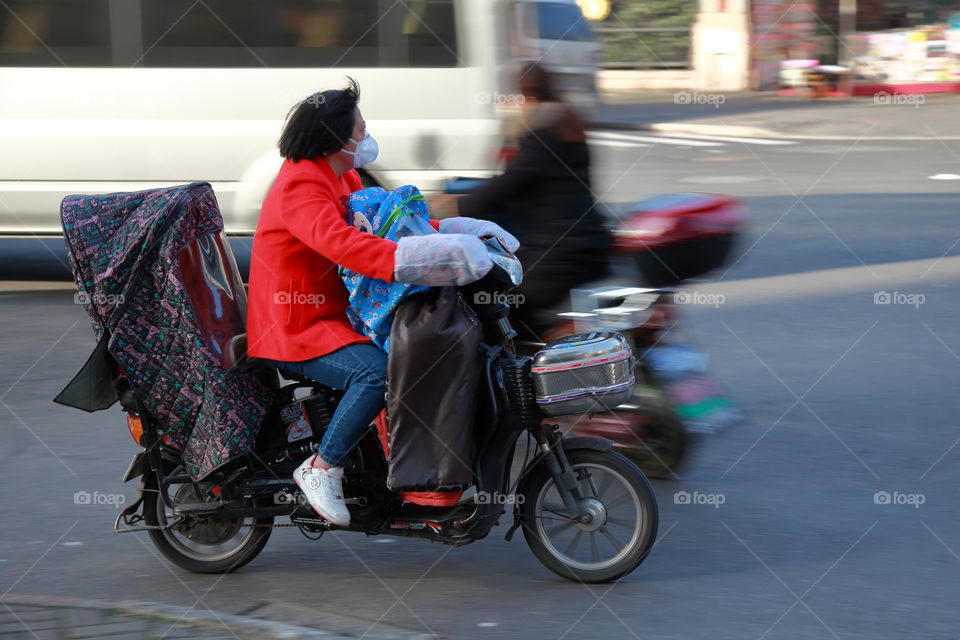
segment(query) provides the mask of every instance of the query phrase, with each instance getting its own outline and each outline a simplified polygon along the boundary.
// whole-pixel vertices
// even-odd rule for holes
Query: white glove
[[[409,236],[400,238],[395,255],[394,281],[398,282],[429,286],[457,286],[471,283],[485,276],[493,268],[493,263],[484,244],[477,236],[459,234],[434,234],[425,236]]]
[[[489,221],[465,217],[451,217],[440,220],[439,225],[439,231],[443,234],[466,234],[478,237],[487,237],[492,236],[498,239],[511,254],[516,251],[520,245],[519,241],[511,234],[495,223]]]

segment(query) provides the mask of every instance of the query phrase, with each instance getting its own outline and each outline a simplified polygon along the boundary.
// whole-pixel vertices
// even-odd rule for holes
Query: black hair
[[[555,91],[552,77],[549,71],[539,62],[534,61],[526,64],[522,67],[518,79],[518,86],[522,94],[542,102],[560,100]]]
[[[337,151],[345,146],[351,137],[355,124],[355,110],[359,101],[359,86],[353,78],[348,77],[348,86],[342,89],[321,91],[313,94],[296,105],[288,113],[278,145],[281,157],[295,161],[322,156]]]

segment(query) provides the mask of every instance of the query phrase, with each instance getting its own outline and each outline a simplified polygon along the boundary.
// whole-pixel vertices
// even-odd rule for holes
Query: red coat
[[[367,338],[355,332],[346,317],[348,294],[337,272],[338,264],[368,276],[392,282],[396,244],[347,225],[345,218],[346,197],[361,188],[359,174],[351,169],[338,179],[326,161],[319,159],[297,161],[285,160],[264,202],[253,243],[250,271],[247,319],[248,351],[249,356],[288,361],[301,361],[327,354],[347,344],[369,342]]]

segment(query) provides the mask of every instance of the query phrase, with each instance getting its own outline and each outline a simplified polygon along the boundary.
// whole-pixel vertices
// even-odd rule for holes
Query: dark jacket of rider
[[[472,194],[459,199],[458,208],[461,215],[492,220],[518,237],[521,246],[517,254],[524,267],[524,281],[518,292],[524,295],[524,303],[510,316],[541,330],[544,324],[535,320],[531,314],[558,304],[566,298],[569,290],[607,275],[609,260],[610,236],[596,207],[589,174],[590,155],[582,122],[573,109],[559,101],[527,101],[516,123],[517,154],[503,173],[487,182]]]

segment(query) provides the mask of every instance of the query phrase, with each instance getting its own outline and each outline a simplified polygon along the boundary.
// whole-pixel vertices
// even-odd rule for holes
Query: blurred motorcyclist
[[[440,198],[435,205],[452,208],[461,215],[493,221],[517,236],[521,245],[518,255],[524,267],[524,281],[518,291],[518,308],[510,315],[516,326],[538,338],[547,330],[550,322],[538,313],[563,301],[571,289],[607,275],[609,266],[610,235],[595,207],[589,172],[590,156],[583,122],[579,115],[556,94],[548,71],[537,63],[529,63],[520,72],[517,85],[522,97],[520,114],[508,129],[506,146],[515,146],[515,151],[505,154],[510,160],[502,174],[486,182],[471,194],[457,198]]]

